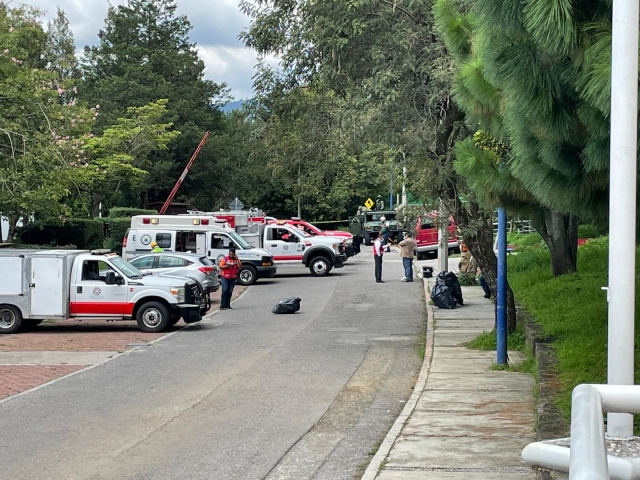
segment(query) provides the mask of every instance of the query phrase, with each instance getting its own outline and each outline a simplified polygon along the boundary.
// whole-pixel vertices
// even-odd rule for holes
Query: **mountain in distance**
[[[244,99],[239,99],[241,100],[237,100],[230,102],[220,109],[224,112],[227,113],[237,109],[243,108],[242,107],[245,101]]]

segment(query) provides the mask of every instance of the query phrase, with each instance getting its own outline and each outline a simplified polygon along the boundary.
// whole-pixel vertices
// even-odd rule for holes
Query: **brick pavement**
[[[68,319],[66,320],[46,321],[29,331],[11,335],[0,335],[0,352],[122,352],[136,348],[127,344],[143,342],[147,343],[160,338],[184,326],[183,321],[163,333],[144,333],[139,330],[135,321],[106,322],[97,320],[81,321]],[[0,365],[0,399],[19,393],[86,367],[81,365]],[[212,311],[218,307],[221,291],[211,294],[212,302]],[[233,300],[242,294],[247,287],[235,287]]]
[[[79,365],[11,365],[9,366],[0,366],[0,400],[9,396],[14,395],[68,374],[86,367]]]

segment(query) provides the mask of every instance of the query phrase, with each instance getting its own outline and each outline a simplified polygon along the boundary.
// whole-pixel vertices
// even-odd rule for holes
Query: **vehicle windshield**
[[[314,229],[322,233],[324,232],[324,230],[316,226],[315,225],[308,222],[307,223],[311,229]]]
[[[135,267],[118,256],[109,257],[109,261],[122,273],[129,278],[142,278],[143,274]]]
[[[381,218],[384,217],[388,220],[394,220],[395,218],[395,213],[375,212],[371,212],[373,213],[367,213],[366,216],[366,221],[375,221],[373,222],[381,221]]]
[[[242,249],[251,249],[252,247],[244,238],[235,232],[228,232],[229,237],[231,238],[236,245]]]
[[[296,235],[298,235],[304,238],[308,237],[312,237],[308,233],[303,230],[304,226],[302,224],[298,226],[290,225],[294,227]]]

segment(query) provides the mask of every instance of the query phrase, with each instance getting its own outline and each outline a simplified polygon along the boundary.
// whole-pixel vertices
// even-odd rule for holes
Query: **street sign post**
[[[370,198],[369,198],[365,201],[364,205],[369,209],[371,209],[373,207],[374,203],[372,199]]]
[[[230,210],[234,211],[238,211],[243,210],[244,206],[244,204],[236,197],[229,205]]]

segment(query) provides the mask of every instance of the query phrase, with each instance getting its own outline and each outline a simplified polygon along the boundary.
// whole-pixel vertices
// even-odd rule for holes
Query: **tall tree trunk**
[[[551,264],[554,277],[577,271],[577,253],[578,231],[579,219],[575,216],[545,209],[543,215],[539,218],[534,220],[536,229],[543,238],[549,249],[551,256]]]
[[[13,242],[15,236],[17,223],[19,219],[19,216],[15,214],[11,214],[8,216],[9,226],[7,240],[9,243]]]
[[[2,222],[3,216],[1,211],[0,214],[0,242],[1,244],[4,240],[2,224],[3,224]]]
[[[463,240],[476,260],[495,297],[497,290],[497,257],[493,248],[493,221],[491,213],[481,210],[476,202],[470,201],[466,207],[458,200],[456,204],[455,220],[457,225],[463,233]],[[512,290],[507,281],[507,333],[513,333],[516,328],[516,311],[515,298]]]

